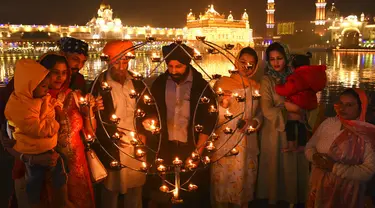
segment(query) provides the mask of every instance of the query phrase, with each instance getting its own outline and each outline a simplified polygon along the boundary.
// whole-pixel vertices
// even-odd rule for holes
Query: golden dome
[[[224,15],[220,15],[214,8],[214,6],[215,5],[211,4],[204,15],[200,18],[203,19],[224,19],[225,17]]]
[[[102,10],[106,9],[110,9],[110,5],[105,1],[107,0],[103,0],[103,1],[100,5],[100,9]]]

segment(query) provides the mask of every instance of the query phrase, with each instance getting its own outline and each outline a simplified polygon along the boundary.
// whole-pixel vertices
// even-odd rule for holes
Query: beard
[[[174,82],[179,83],[186,79],[188,77],[190,70],[190,69],[191,68],[187,67],[185,72],[181,74],[182,73],[178,73],[172,74],[168,72],[168,74]]]

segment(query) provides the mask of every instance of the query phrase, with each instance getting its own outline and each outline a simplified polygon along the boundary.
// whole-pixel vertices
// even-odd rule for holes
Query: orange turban
[[[131,41],[114,40],[116,41],[111,41],[106,44],[103,49],[103,53],[109,57],[110,62],[115,61],[112,59],[117,58],[115,59],[120,58],[115,56],[119,55],[122,52],[132,47],[133,45]],[[132,53],[134,53],[133,51]]]

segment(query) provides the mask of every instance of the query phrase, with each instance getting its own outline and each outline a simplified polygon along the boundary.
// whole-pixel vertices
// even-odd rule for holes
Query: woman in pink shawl
[[[365,122],[365,118],[368,101],[365,92],[361,90],[347,89],[341,94],[339,103],[335,105],[335,109],[338,115],[337,117],[328,118],[322,123],[309,141],[306,147],[305,153],[308,160],[313,163],[309,189],[308,201],[305,207],[314,208],[326,207],[355,208],[359,208],[364,207],[365,199],[366,183],[371,179],[375,172],[375,126]]]

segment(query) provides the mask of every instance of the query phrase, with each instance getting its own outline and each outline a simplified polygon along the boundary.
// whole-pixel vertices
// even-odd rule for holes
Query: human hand
[[[292,112],[300,114],[301,112],[301,108],[297,105],[291,102],[287,101],[286,102],[285,100],[284,105],[288,112]]]
[[[95,113],[97,111],[104,110],[104,106],[103,99],[101,95],[100,95],[94,100],[96,101],[94,109]]]
[[[317,167],[324,170],[331,171],[332,171],[333,167],[335,163],[330,157],[325,154],[317,153],[316,152],[313,156],[313,164]]]
[[[7,136],[2,134],[1,132],[0,135],[0,139],[1,143],[4,148],[14,148],[12,147],[16,144],[16,140],[12,139],[11,139]]]
[[[221,98],[220,105],[224,108],[228,108],[230,105],[230,101],[232,97],[232,92],[228,90],[223,90],[223,94]]]

